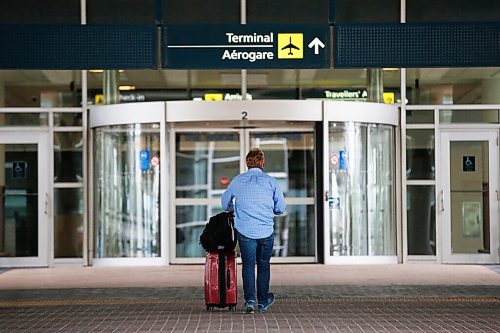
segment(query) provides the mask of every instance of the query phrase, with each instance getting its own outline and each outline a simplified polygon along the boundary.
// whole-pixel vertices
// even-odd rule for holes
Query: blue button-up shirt
[[[286,207],[283,192],[279,187],[276,180],[258,168],[251,168],[245,173],[240,174],[233,179],[224,193],[221,198],[222,208],[227,211],[235,211],[235,227],[240,233],[249,238],[256,239],[260,239],[270,236],[274,230],[274,216],[284,214]]]

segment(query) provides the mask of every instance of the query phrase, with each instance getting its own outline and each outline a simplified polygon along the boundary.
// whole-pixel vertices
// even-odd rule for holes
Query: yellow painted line
[[[453,297],[431,296],[386,296],[388,297],[381,296],[377,297],[352,296],[348,297],[341,297],[319,298],[308,297],[307,300],[309,302],[487,302],[500,303],[500,298],[494,297]],[[305,300],[302,298],[293,298],[299,300]]]
[[[366,297],[361,296],[359,297],[351,296],[349,297],[330,297],[326,298],[302,297],[277,297],[277,300],[284,303],[291,302],[296,303],[296,301],[315,303],[357,302],[457,302],[465,302],[500,303],[500,298],[494,297],[456,297],[410,296]],[[26,300],[0,301],[0,308],[13,307],[55,306],[76,305],[126,305],[149,304],[181,304],[198,303],[203,304],[203,299],[169,299],[136,298],[132,299],[80,299],[58,300]]]
[[[75,305],[122,305],[145,304],[156,304],[178,302],[177,300],[173,300],[169,301],[168,300],[148,299],[74,299],[70,300],[31,300],[9,301],[0,301],[0,307],[18,307],[41,306],[52,306]]]

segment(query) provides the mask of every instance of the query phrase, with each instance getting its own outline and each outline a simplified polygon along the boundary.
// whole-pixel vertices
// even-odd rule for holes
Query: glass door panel
[[[316,190],[315,171],[315,156],[314,131],[290,131],[288,132],[250,132],[250,147],[258,147],[265,153],[265,162],[264,171],[276,179],[286,198],[287,210],[283,215],[275,217],[275,226],[274,257],[315,257],[316,238],[315,197]]]
[[[0,255],[10,257],[32,257],[38,255],[38,179],[37,171],[38,153],[36,144],[0,144],[0,152],[4,152],[5,157],[3,178],[0,183],[4,184],[3,189],[3,222],[0,228],[3,232],[2,242],[0,244]]]
[[[240,134],[235,131],[227,132],[176,132],[175,137],[175,215],[176,226],[175,233],[176,258],[193,258],[202,257],[206,254],[199,244],[199,237],[209,218],[222,210],[220,198],[231,179],[240,173]]]
[[[485,133],[443,133],[443,151],[444,163],[443,167],[444,175],[443,191],[441,193],[444,236],[443,262],[476,263],[497,263],[498,234],[498,211],[497,188],[498,154],[496,148],[496,132],[487,132]]]
[[[48,205],[47,198],[47,174],[40,175],[39,165],[44,165],[43,169],[46,173],[47,166],[46,149],[46,135],[13,133],[0,133],[0,266],[39,266],[48,264],[47,250],[48,246],[47,229],[47,222],[48,206],[41,207],[44,203]]]
[[[282,258],[289,257],[300,257],[306,261],[313,261],[316,253],[315,167],[314,130],[287,130],[249,129],[245,128],[237,130],[195,131],[187,129],[177,130],[173,136],[175,143],[175,207],[174,211],[176,224],[175,233],[175,258],[181,262],[191,262],[202,258],[205,254],[199,243],[199,237],[205,225],[210,217],[222,211],[220,197],[233,177],[247,170],[244,161],[249,147],[258,147],[264,151],[266,157],[265,172],[276,178],[285,195],[288,209],[284,215],[275,217],[275,240],[273,256]]]

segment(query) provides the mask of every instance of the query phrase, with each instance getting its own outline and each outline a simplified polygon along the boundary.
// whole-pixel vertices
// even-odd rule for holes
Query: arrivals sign
[[[174,69],[218,69],[223,68],[234,69],[295,68],[330,68],[330,27],[326,25],[184,25],[169,25],[163,28],[162,57],[162,67]]]

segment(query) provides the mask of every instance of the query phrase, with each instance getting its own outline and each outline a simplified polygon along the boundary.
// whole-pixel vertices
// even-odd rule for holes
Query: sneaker
[[[245,304],[244,313],[247,314],[254,314],[254,310],[255,302],[256,301],[250,300]]]
[[[269,293],[268,296],[267,303],[268,304],[264,305],[259,304],[259,311],[262,313],[268,312],[267,311],[272,304],[274,304],[275,300],[274,295],[273,293]]]

